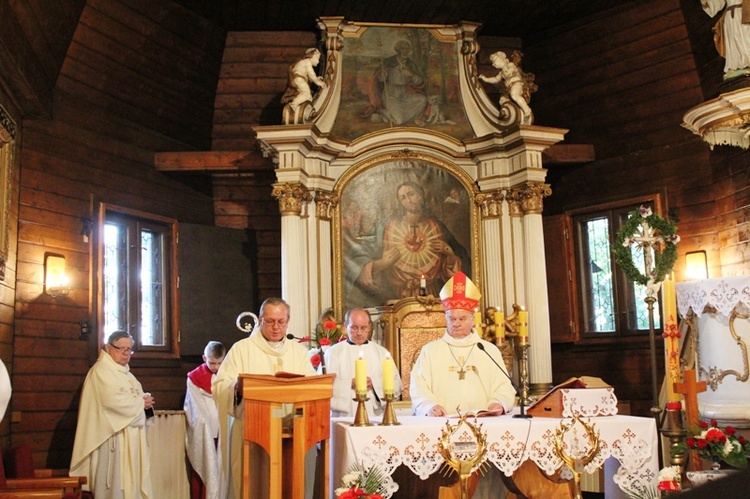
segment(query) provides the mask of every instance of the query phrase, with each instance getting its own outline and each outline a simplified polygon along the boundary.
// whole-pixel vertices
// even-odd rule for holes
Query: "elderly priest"
[[[515,396],[515,391],[508,378],[491,359],[499,364],[503,362],[500,352],[495,345],[482,339],[473,328],[474,312],[481,296],[477,287],[464,273],[459,271],[442,288],[440,295],[446,315],[447,331],[442,338],[424,345],[412,371],[410,392],[414,414],[441,417],[460,409],[462,413],[473,411],[486,410],[501,414],[511,411]],[[482,344],[484,349],[477,348],[477,344]]]

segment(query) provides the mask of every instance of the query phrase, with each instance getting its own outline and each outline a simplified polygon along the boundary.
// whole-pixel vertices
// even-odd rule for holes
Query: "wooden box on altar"
[[[576,414],[587,417],[602,416],[612,416],[617,414],[617,399],[614,393],[614,389],[599,378],[585,377],[572,378],[555,387],[533,404],[527,408],[527,413],[535,417],[551,417],[558,418],[571,417]]]

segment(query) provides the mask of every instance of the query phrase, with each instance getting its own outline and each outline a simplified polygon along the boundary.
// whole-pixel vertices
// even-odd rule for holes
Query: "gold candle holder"
[[[382,426],[393,426],[400,425],[397,419],[395,414],[395,410],[393,406],[393,402],[395,398],[395,393],[386,393],[384,397],[386,404],[383,415],[382,422],[379,424]]]
[[[685,465],[687,461],[687,454],[684,450],[679,452],[680,444],[687,436],[687,432],[684,428],[682,420],[682,410],[680,402],[669,402],[666,407],[667,411],[666,427],[660,430],[661,434],[667,437],[670,443],[670,464],[673,466],[680,466],[681,475],[685,470]]]
[[[532,401],[529,395],[529,381],[528,350],[530,346],[526,337],[519,337],[520,343],[519,348],[521,352],[520,359],[520,378],[521,392],[520,396],[524,406],[531,405]]]
[[[369,420],[369,417],[364,403],[368,400],[366,392],[364,393],[357,393],[356,398],[352,399],[358,402],[354,420],[352,426],[360,427],[367,426],[372,426]]]

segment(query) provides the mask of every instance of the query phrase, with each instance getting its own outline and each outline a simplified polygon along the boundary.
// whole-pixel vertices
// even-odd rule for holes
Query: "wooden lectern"
[[[251,471],[248,465],[251,442],[258,443],[270,456],[269,477],[253,477],[253,480],[268,479],[271,499],[304,499],[305,485],[305,455],[311,446],[321,441],[320,471],[321,497],[329,498],[329,472],[330,400],[333,394],[333,381],[336,374],[286,377],[277,376],[241,374],[237,381],[244,405],[244,437],[242,461],[242,499],[249,498]],[[281,404],[293,404],[291,428],[284,428],[281,417],[289,412]]]

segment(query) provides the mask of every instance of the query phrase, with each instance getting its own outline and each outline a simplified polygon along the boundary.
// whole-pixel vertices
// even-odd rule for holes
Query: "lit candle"
[[[677,317],[675,293],[674,281],[667,279],[662,282],[662,308],[663,314],[662,318],[665,355],[665,362],[668,379],[667,386],[667,391],[668,401],[675,402],[682,400],[680,394],[675,393],[673,384],[680,381],[680,357],[679,344],[680,332],[677,323]]]
[[[496,327],[495,330],[496,331],[495,335],[498,342],[505,342],[505,321],[503,312],[497,311],[494,315],[494,322]]]
[[[383,383],[383,391],[386,396],[393,396],[395,393],[395,365],[393,360],[389,355],[382,361]]]
[[[359,357],[355,362],[355,388],[357,395],[364,396],[367,391],[367,367],[366,360],[364,360],[362,351],[360,352]]]
[[[528,343],[528,312],[525,310],[519,310],[518,315],[518,335],[520,339],[521,343]]]
[[[420,277],[420,289],[422,292],[426,292],[426,278],[424,274],[423,273]]]

